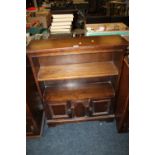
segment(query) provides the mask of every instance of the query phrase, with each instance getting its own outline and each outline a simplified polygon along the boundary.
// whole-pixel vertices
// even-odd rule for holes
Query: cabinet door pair
[[[111,99],[102,99],[98,100],[92,99],[88,99],[90,100],[71,101],[61,102],[53,102],[47,103],[49,111],[51,118],[55,119],[60,118],[68,118],[85,117],[90,117],[104,115],[109,114],[111,102]]]

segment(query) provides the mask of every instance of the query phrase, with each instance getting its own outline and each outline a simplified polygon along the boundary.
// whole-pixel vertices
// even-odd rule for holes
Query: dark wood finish
[[[106,114],[108,114],[110,109],[111,101],[110,99],[105,99],[107,100],[93,100],[92,102],[92,106],[93,112],[91,113],[95,116]]]
[[[74,54],[59,56],[49,56],[39,57],[39,62],[41,66],[45,66],[58,65],[75,64],[84,63],[96,62],[111,61],[113,56],[113,54],[112,53],[108,53],[106,54],[102,52],[98,53],[87,53],[80,55],[82,54]]]
[[[113,49],[117,48],[121,49],[124,47],[126,48],[128,44],[128,42],[123,38],[119,36],[97,36],[93,37],[85,37],[68,39],[56,40],[33,40],[29,45],[27,49],[27,51],[30,55],[30,53],[36,54],[43,53],[54,53],[61,52],[62,55],[66,53],[62,53],[65,51],[71,50],[72,52],[77,49],[80,50],[85,49],[89,50],[93,50],[93,48],[96,52],[96,49]]]
[[[84,117],[86,114],[86,108],[83,102],[81,101],[77,102],[75,102],[74,105],[75,105],[74,108],[74,116],[77,117]]]
[[[66,88],[67,86],[67,88],[71,87],[71,86],[75,88],[76,87],[83,85],[97,83],[106,83],[111,82],[113,86],[117,78],[117,76],[107,76],[105,77],[86,78],[74,79],[60,80],[44,81],[44,85],[46,88],[49,87]]]
[[[115,114],[116,116],[116,120],[117,128],[119,132],[127,132],[129,128],[129,69],[128,56],[127,56],[124,58],[122,71],[120,80],[118,95],[117,99],[116,110]]]
[[[37,81],[37,75],[40,67],[38,63],[38,60],[36,59],[32,59],[34,58],[28,55],[28,59],[30,59],[26,62],[29,63],[30,63],[31,67],[34,77],[35,80],[34,80],[39,94],[42,99],[42,92],[38,82]],[[32,73],[29,73],[26,75],[30,74]],[[28,81],[30,80],[25,80]]]
[[[48,104],[48,105],[50,109],[52,114],[52,118],[68,118],[69,116],[67,114],[67,107],[66,103],[60,103],[58,104]]]
[[[54,88],[50,87],[45,89],[44,96],[44,101],[48,102],[52,101],[57,102],[55,101],[60,102],[70,100],[80,100],[92,98],[94,99],[111,98],[115,96],[115,93],[112,85],[109,81],[109,83],[102,83],[88,84],[82,85],[82,84],[77,86],[71,85],[73,86],[67,85],[66,87],[58,88],[59,87]]]
[[[37,137],[41,136],[44,122],[44,118],[45,116],[43,111],[41,99],[38,92],[35,84],[33,75],[31,69],[29,65],[29,62],[27,58],[26,76],[26,136],[29,138],[33,137]]]
[[[120,36],[101,36],[99,37],[85,37],[68,39],[56,40],[48,40],[32,41],[27,49],[27,55],[31,61],[31,65],[35,79],[43,101],[47,119],[48,126],[53,126],[65,123],[85,121],[104,120],[108,121],[114,118],[115,97],[116,91],[118,87],[122,65],[123,57],[128,46],[128,42]]]
[[[104,102],[107,102],[107,100],[102,100],[105,98],[112,98],[115,96],[115,92],[113,88],[112,84],[107,82],[107,83],[86,84],[84,84],[74,85],[75,84],[71,83],[72,85],[68,84],[61,87],[50,87],[45,89],[44,96],[44,102],[49,105],[50,113],[53,114],[48,116],[47,119],[56,118],[67,118],[74,117],[91,116],[96,115],[98,111],[96,111],[98,107],[98,103],[100,103],[100,111],[99,115],[106,114],[108,114],[109,110],[110,103],[108,99],[108,105]],[[68,101],[70,101],[70,106],[68,106]],[[52,111],[56,111],[58,113],[56,113]],[[91,107],[91,102],[93,103]],[[68,114],[69,110],[71,112]]]
[[[93,117],[83,117],[68,119],[55,119],[47,120],[48,125],[50,126],[62,124],[67,123],[74,123],[77,122],[75,123],[79,122],[92,121],[97,121],[95,120],[101,121],[105,121],[112,120],[116,117],[115,116],[114,114],[111,114],[107,115]]]
[[[94,77],[100,77],[109,76],[118,75],[118,71],[116,67],[113,63],[114,62],[95,62],[91,63],[77,64],[64,65],[60,65],[41,67],[40,66],[40,70],[38,74],[38,81],[54,80],[67,79],[85,78]]]

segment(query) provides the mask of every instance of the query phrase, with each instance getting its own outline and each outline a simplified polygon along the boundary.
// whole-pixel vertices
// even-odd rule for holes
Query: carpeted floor
[[[97,122],[87,122],[71,124],[60,125],[56,127],[52,128],[49,128],[45,127],[44,132],[42,137],[37,139],[27,139],[27,155],[128,155],[129,153],[129,135],[128,133],[122,134],[117,133],[115,122],[101,122],[95,121]]]

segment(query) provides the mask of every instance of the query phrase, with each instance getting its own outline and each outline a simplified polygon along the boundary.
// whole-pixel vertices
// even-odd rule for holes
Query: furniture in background
[[[88,36],[100,36],[111,35],[115,35],[128,36],[129,34],[128,27],[123,23],[97,23],[95,24],[86,24],[85,27],[86,32],[85,35]]]
[[[34,26],[33,24],[36,20],[37,21],[41,23],[43,28],[48,28],[50,26],[51,22],[51,14],[50,10],[45,9],[43,8],[39,8],[41,9],[34,12],[28,11],[27,10],[27,15],[26,20],[27,18],[27,24],[31,24],[33,26]]]
[[[86,15],[86,23],[105,23],[122,22],[129,26],[129,6],[128,1],[130,0],[114,0],[116,1],[108,0],[99,0],[95,1],[93,0],[89,0],[89,5],[88,13]]]
[[[128,12],[127,8],[128,10],[126,2],[120,1],[115,1],[117,0],[113,1],[108,2],[110,3],[109,8],[110,6],[110,16],[128,16],[127,10]]]
[[[115,119],[115,110],[118,108],[116,102],[117,91],[119,87],[119,83],[124,55],[128,46],[128,42],[120,36],[98,36],[96,37],[85,37],[68,39],[54,40],[33,40],[27,48],[27,56],[28,56],[35,80],[36,85],[41,98],[42,98],[47,120],[48,126],[54,126],[60,124],[66,123],[86,121],[105,120],[107,121]]]

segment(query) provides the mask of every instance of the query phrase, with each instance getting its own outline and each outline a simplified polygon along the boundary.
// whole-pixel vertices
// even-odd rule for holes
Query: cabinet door
[[[58,102],[56,103],[48,103],[48,108],[49,106],[50,113],[53,119],[62,118],[68,118],[72,117],[72,107],[71,102]]]
[[[90,107],[92,107],[92,114],[93,116],[102,115],[108,114],[110,109],[111,100],[109,99],[106,99],[102,100],[92,100],[90,103]]]

